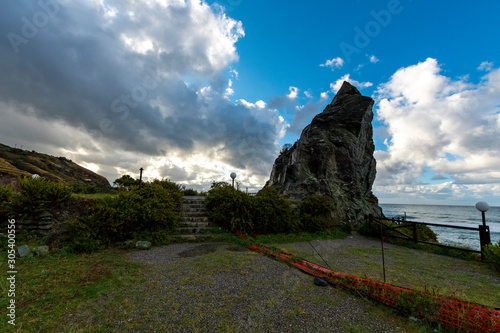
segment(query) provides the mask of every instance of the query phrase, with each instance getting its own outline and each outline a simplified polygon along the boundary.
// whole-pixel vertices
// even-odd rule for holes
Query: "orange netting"
[[[451,330],[473,332],[500,332],[500,311],[488,309],[483,306],[415,291],[342,273],[336,272],[305,260],[296,258],[292,255],[279,252],[260,245],[249,245],[248,248],[262,254],[285,262],[309,274],[323,278],[331,284],[362,295],[391,307],[407,315],[411,315],[425,321],[438,324]],[[243,235],[239,235],[244,239]]]

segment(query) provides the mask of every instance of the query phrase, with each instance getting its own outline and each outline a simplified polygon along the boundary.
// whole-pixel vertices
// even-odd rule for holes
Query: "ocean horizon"
[[[482,214],[474,206],[452,205],[431,205],[409,204],[379,204],[383,211],[383,214],[387,217],[402,217],[406,215],[406,219],[411,221],[437,223],[453,225],[475,227],[482,224]],[[479,234],[477,231],[428,226],[437,234],[438,241],[443,244],[455,246],[465,246],[476,250],[480,250]],[[490,228],[490,236],[492,244],[497,243],[500,239],[500,206],[493,206],[485,213],[486,223]]]

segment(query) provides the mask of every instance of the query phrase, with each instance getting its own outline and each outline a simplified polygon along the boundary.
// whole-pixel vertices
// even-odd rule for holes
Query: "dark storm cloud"
[[[232,103],[224,96],[227,80],[223,76],[224,69],[238,58],[233,44],[244,35],[241,23],[226,17],[223,13],[215,14],[206,4],[195,1],[173,1],[166,6],[156,2],[141,4],[131,1],[116,1],[100,2],[43,0],[38,3],[27,1],[4,1],[0,6],[0,30],[3,37],[0,41],[0,101],[21,113],[45,120],[62,122],[71,127],[85,130],[94,140],[120,150],[153,155],[166,155],[171,148],[189,154],[195,149],[219,147],[219,154],[215,157],[242,169],[250,169],[263,173],[268,172],[275,153],[279,129],[275,114],[256,116],[250,108]]]

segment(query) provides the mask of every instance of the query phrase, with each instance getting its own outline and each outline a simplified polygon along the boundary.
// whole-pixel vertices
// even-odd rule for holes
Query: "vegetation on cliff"
[[[30,176],[33,174],[37,174],[51,181],[68,185],[94,186],[100,191],[109,191],[110,185],[106,178],[79,165],[64,157],[57,157],[32,151],[29,151],[0,144],[0,185],[8,185],[15,184],[18,176]]]

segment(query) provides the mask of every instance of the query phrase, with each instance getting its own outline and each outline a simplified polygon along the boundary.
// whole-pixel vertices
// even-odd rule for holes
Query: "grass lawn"
[[[18,258],[16,264],[17,273],[16,278],[16,328],[7,323],[7,318],[4,314],[0,323],[0,331],[7,332],[49,332],[66,331],[64,322],[68,317],[68,313],[73,312],[77,309],[84,309],[91,302],[105,299],[107,295],[135,283],[141,283],[144,279],[141,274],[142,265],[128,261],[122,251],[116,250],[111,250],[93,254],[54,254],[43,257],[32,257]],[[2,295],[0,299],[0,305],[3,314],[6,308],[8,300],[6,296],[8,292],[7,280],[3,277],[0,281],[0,291]],[[0,264],[0,269],[7,272],[6,254],[2,252],[2,260]],[[110,305],[120,301],[117,299],[110,299]]]
[[[469,302],[478,303],[493,308],[500,308],[500,274],[492,269],[489,265],[476,261],[459,259],[385,243],[384,247],[386,283],[420,291],[434,292],[441,296],[454,298]],[[372,242],[373,246],[361,247],[349,247],[336,251],[330,251],[326,242],[315,246],[323,258],[322,260],[312,248],[302,247],[298,249],[292,244],[281,247],[286,251],[321,265],[325,266],[323,259],[328,263],[333,270],[376,281],[384,282],[382,255],[380,242]]]
[[[311,278],[301,273],[286,273],[283,263],[284,272],[272,295],[258,295],[260,300],[249,300],[259,286],[276,281],[255,280],[254,275],[266,270],[266,266],[251,264],[258,254],[250,251],[230,251],[221,249],[162,266],[129,261],[127,251],[112,249],[100,253],[82,254],[53,253],[46,257],[32,257],[17,259],[16,304],[16,327],[7,324],[6,315],[0,322],[0,332],[96,332],[152,330],[167,332],[183,330],[193,332],[244,332],[231,317],[233,308],[246,303],[249,316],[255,320],[256,332],[265,332],[270,322],[270,311],[280,311],[281,299],[296,302],[294,307],[283,308],[281,315],[289,321],[308,321],[308,306],[339,308],[344,300],[353,299],[363,310],[359,320],[347,319],[338,322],[339,329],[350,332],[363,332],[363,322],[375,318],[394,323],[404,332],[427,332],[432,330],[401,317],[388,309],[334,288],[320,289],[312,284]],[[386,274],[388,283],[421,290],[434,289],[444,296],[452,296],[494,307],[500,307],[500,276],[482,263],[446,257],[401,247],[391,246],[386,249]],[[381,249],[352,247],[329,253],[319,245],[318,250],[333,268],[354,275],[382,281]],[[216,295],[205,292],[203,288],[220,284],[215,275],[237,274],[247,286],[237,290],[222,290]],[[319,264],[323,263],[313,251],[293,244],[275,245]],[[0,282],[0,306],[4,315],[7,305],[7,281],[3,278]],[[222,319],[209,330],[199,322],[210,321],[211,316]],[[195,297],[198,301],[188,309],[182,307],[183,302]],[[4,251],[1,255],[0,270],[7,271]],[[316,294],[321,289],[325,294]]]

